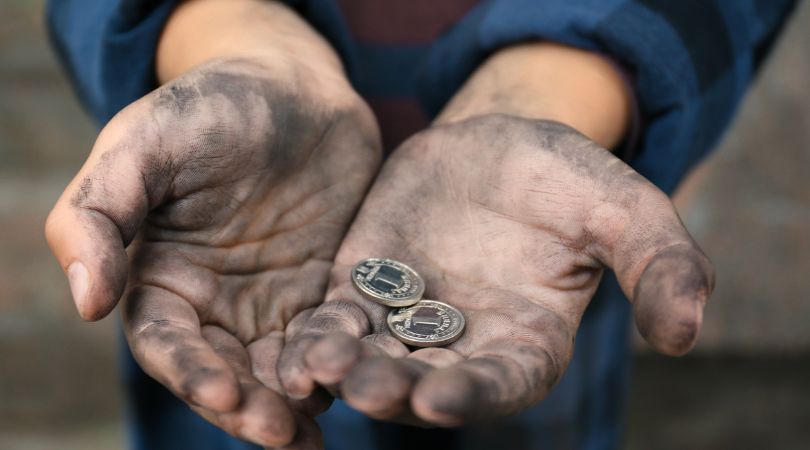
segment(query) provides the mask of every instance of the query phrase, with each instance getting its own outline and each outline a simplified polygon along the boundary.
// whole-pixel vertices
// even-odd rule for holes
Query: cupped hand
[[[102,131],[86,164],[62,195],[48,219],[46,233],[50,245],[67,274],[80,316],[93,321],[108,314],[122,295],[124,329],[135,358],[145,370],[215,424],[237,436],[263,445],[282,445],[292,441],[297,414],[282,397],[275,363],[283,344],[285,330],[293,318],[322,302],[334,256],[380,162],[379,139],[373,116],[343,80],[328,78],[308,70],[281,71],[250,60],[218,60],[196,68],[122,110]]]
[[[552,122],[529,120],[496,114],[433,127],[408,140],[388,159],[338,252],[324,303],[317,308],[282,351],[278,372],[289,395],[306,398],[318,384],[342,396],[349,405],[375,418],[444,426],[454,426],[511,415],[541,400],[559,379],[571,359],[577,327],[606,267],[615,271],[625,294],[632,302],[637,328],[652,346],[665,354],[680,355],[692,348],[700,327],[703,307],[713,287],[713,267],[685,230],[668,197],[619,159],[567,126]],[[371,257],[393,258],[412,266],[426,280],[425,298],[444,301],[460,309],[466,317],[466,330],[459,340],[443,348],[411,349],[392,337],[385,320],[389,309],[361,297],[350,281],[350,270],[358,261]]]

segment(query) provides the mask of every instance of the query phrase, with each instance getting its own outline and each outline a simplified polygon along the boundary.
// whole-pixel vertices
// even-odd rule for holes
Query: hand
[[[107,315],[124,292],[123,311],[124,330],[135,357],[147,373],[161,382],[214,424],[239,437],[264,445],[283,445],[294,439],[296,414],[279,393],[275,361],[284,342],[285,329],[296,315],[321,303],[335,252],[381,160],[376,126],[370,112],[345,82],[299,66],[295,71],[283,71],[249,59],[213,61],[186,73],[123,110],[102,131],[86,164],[64,192],[47,221],[46,231],[49,243],[68,275],[80,316],[92,321]]]
[[[694,344],[700,326],[702,308],[713,287],[713,267],[683,227],[668,197],[613,155],[574,130],[559,123],[488,114],[429,129],[406,141],[387,161],[337,254],[324,305],[319,306],[283,351],[279,364],[280,378],[289,395],[303,398],[319,383],[342,396],[348,404],[371,417],[444,426],[455,426],[515,413],[541,400],[559,379],[570,360],[579,321],[595,291],[605,266],[614,270],[626,295],[632,300],[637,328],[652,346],[666,354],[681,355]],[[426,280],[425,298],[441,300],[461,309],[468,324],[460,340],[443,348],[411,349],[392,337],[384,320],[389,309],[359,296],[350,279],[350,269],[360,260],[370,257],[394,258],[411,266]]]

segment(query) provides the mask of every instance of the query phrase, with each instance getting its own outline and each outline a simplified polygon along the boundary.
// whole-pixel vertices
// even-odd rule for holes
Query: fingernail
[[[71,291],[76,306],[81,314],[89,284],[89,274],[85,266],[80,262],[77,261],[70,264],[67,270],[67,275]]]

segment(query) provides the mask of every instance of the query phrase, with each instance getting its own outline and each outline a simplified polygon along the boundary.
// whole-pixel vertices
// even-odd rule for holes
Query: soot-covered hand
[[[266,445],[286,445],[293,437],[297,412],[283,399],[276,373],[276,360],[283,345],[285,330],[295,316],[322,303],[335,253],[380,163],[379,136],[372,114],[349,87],[303,69],[281,74],[252,60],[216,60],[184,74],[121,111],[102,131],[86,164],[65,191],[50,215],[45,231],[51,247],[67,273],[80,315],[92,321],[107,315],[122,297],[124,329],[134,356],[144,370],[190,404],[199,413],[236,436]]]
[[[626,296],[632,300],[637,328],[653,347],[664,353],[678,355],[690,349],[698,334],[704,305],[713,287],[713,267],[682,225],[668,197],[623,162],[576,131],[559,123],[489,114],[429,129],[407,140],[385,164],[336,256],[324,304],[318,307],[283,350],[279,364],[281,382],[291,396],[307,397],[318,384],[338,394],[355,408],[375,418],[452,427],[513,414],[541,400],[557,382],[570,361],[579,322],[607,266],[615,271]],[[391,258],[408,264],[426,280],[425,298],[445,301],[464,312],[467,329],[459,340],[443,348],[415,349],[392,337],[385,320],[389,308],[363,298],[351,282],[350,271],[358,261],[371,257]]]

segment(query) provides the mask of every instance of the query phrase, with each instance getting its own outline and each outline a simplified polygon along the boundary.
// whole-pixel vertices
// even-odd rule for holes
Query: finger
[[[142,161],[142,155],[156,144],[141,136],[149,134],[142,132],[134,139],[128,127],[118,125],[127,121],[124,112],[102,131],[86,163],[65,190],[49,215],[45,229],[47,241],[68,278],[73,298],[80,315],[84,320],[99,320],[110,312],[121,297],[127,277],[128,263],[124,249],[134,237],[150,208],[150,204],[162,195],[160,165],[152,165],[152,171]]]
[[[204,326],[201,334],[211,345],[217,354],[225,360],[234,368],[240,387],[242,401],[235,410],[227,412],[214,412],[201,408],[194,409],[214,424],[236,437],[262,445],[275,446],[285,445],[291,442],[295,434],[295,419],[290,408],[282,396],[261,383],[253,376],[248,352],[240,341],[222,328],[215,326]]]
[[[702,311],[714,285],[714,270],[712,264],[687,232],[668,198],[651,185],[647,184],[639,189],[639,197],[632,211],[616,211],[606,214],[594,233],[603,249],[600,259],[614,269],[625,294],[632,300],[636,325],[643,337],[659,352],[672,355],[682,355],[694,346],[702,321]]]
[[[449,349],[435,348],[421,349],[411,353],[403,346],[403,351],[395,354],[379,353],[367,356],[357,363],[340,383],[340,393],[345,401],[360,412],[377,419],[417,423],[410,409],[410,395],[413,387],[424,374],[433,369],[449,366],[463,359],[461,355]],[[379,335],[371,335],[389,338],[402,345],[391,336]]]
[[[386,355],[367,358],[355,366],[340,385],[340,391],[343,398],[349,405],[372,418],[386,420],[411,416],[410,411],[410,396],[412,388],[421,377],[431,369],[430,365],[417,359],[407,358],[392,358]]]
[[[322,433],[316,421],[309,416],[299,413],[296,414],[297,432],[294,439],[290,444],[280,447],[272,447],[272,450],[324,450],[324,445]]]
[[[284,329],[285,342],[289,340],[294,336],[298,335],[300,331],[304,328],[309,319],[315,311],[317,307],[312,307],[304,310],[293,316]]]
[[[248,345],[247,350],[250,358],[251,370],[252,374],[263,384],[276,392],[283,393],[283,389],[277,375],[277,362],[284,344],[284,333],[280,331],[276,331],[264,336]]]
[[[317,308],[295,336],[291,338],[282,351],[279,361],[278,371],[280,380],[285,392],[292,398],[300,399],[309,396],[315,388],[315,381],[306,365],[305,356],[311,347],[324,336],[334,332],[342,332],[355,338],[367,335],[370,331],[370,325],[366,312],[352,302],[336,300],[326,302]]]
[[[183,299],[172,293],[160,288],[144,286],[132,290],[125,300],[123,312],[123,324],[125,333],[134,357],[145,372],[171,390],[174,394],[188,402],[218,412],[230,411],[236,408],[240,401],[240,388],[233,369],[211,346],[202,336],[196,311]]]
[[[296,426],[296,433],[292,442],[281,447],[271,447],[275,449],[292,450],[320,450],[324,448],[322,434],[318,425],[312,418],[328,409],[332,401],[332,397],[325,393],[321,395],[313,395],[309,398],[301,400],[290,400],[291,406],[298,411],[294,412]],[[277,363],[284,345],[284,333],[274,332],[252,343],[248,347],[251,364],[251,370],[256,378],[264,385],[283,394],[284,392],[278,376]],[[301,313],[288,325],[288,329],[295,321],[307,319],[311,316],[312,310],[307,310]]]
[[[324,386],[328,387],[338,383],[347,375],[350,370],[362,360],[367,358],[384,355],[396,357],[405,357],[409,352],[404,344],[389,335],[374,334],[358,339],[343,332],[338,331],[325,335],[312,345],[305,355],[305,363],[315,381]]]
[[[254,377],[267,387],[282,395],[286,395],[279,379],[277,370],[278,360],[284,345],[284,332],[278,331],[269,334],[251,343],[247,348],[250,357],[251,369]],[[291,399],[287,401],[293,409],[303,412],[307,416],[313,417],[327,410],[332,403],[333,397],[323,390],[318,390],[305,399],[295,400]]]
[[[407,355],[407,357],[421,361],[435,368],[442,368],[450,366],[464,359],[459,353],[445,348],[431,347],[433,348],[425,348],[417,350]]]
[[[335,384],[365,354],[370,355],[376,353],[376,347],[392,355],[407,350],[400,342],[393,343],[389,340],[375,341],[376,337],[368,337],[364,344],[356,341],[386,328],[385,319],[389,308],[363,298],[353,286],[350,278],[351,264],[336,264],[332,269],[325,302],[302,324],[297,325],[295,335],[288,334],[288,343],[283,350],[279,363],[279,374],[285,390],[291,398],[304,398],[312,392],[316,384],[315,374],[322,379],[324,385],[329,386]],[[322,341],[324,346],[313,351],[308,366],[306,360],[311,348]]]
[[[415,426],[425,426],[425,422],[414,415],[411,409],[410,398],[413,388],[422,376],[430,370],[447,367],[465,359],[458,352],[442,348],[425,348],[407,354],[404,359],[393,359],[385,361],[378,357],[357,366],[342,383],[342,397],[354,408],[374,418],[382,420],[390,420]]]
[[[411,396],[411,406],[416,416],[429,423],[440,426],[454,426],[503,417],[516,412],[542,399],[556,382],[562,370],[559,363],[542,347],[536,343],[522,342],[510,339],[492,342],[463,361],[447,367],[427,372],[416,385]]]

